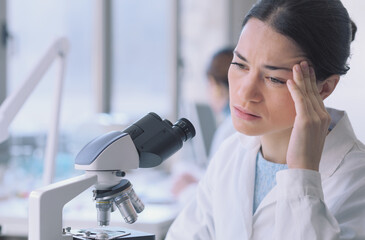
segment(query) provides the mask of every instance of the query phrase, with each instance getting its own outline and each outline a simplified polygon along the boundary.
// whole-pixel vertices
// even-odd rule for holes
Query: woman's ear
[[[323,81],[318,82],[317,85],[319,92],[323,100],[327,98],[333,92],[336,87],[338,82],[339,82],[340,76],[338,75],[332,75]]]

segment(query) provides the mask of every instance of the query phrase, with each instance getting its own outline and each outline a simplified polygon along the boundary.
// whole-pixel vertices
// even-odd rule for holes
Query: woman
[[[356,28],[350,19],[340,0],[263,0],[254,5],[244,20],[242,32],[234,53],[233,60],[229,71],[230,105],[233,123],[238,133],[226,140],[213,158],[205,176],[201,181],[196,196],[182,212],[171,227],[166,239],[319,239],[365,239],[365,146],[356,139],[346,113],[333,109],[326,109],[323,102],[335,89],[340,78],[349,69],[346,63],[350,53],[350,42],[354,39]]]

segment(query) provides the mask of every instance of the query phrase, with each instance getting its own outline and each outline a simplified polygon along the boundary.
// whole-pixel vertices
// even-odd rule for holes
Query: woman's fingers
[[[308,95],[312,93],[313,90],[312,85],[310,73],[309,68],[308,62],[304,61],[300,63],[301,72],[303,84],[305,86],[305,90]]]
[[[310,94],[308,91],[309,87],[311,90],[311,86],[307,82],[310,81],[310,77],[309,73],[308,66],[305,62],[305,64],[300,63],[302,64],[298,64],[293,67],[293,79],[291,83],[295,83],[296,88],[291,87],[289,90],[292,95],[295,105],[296,110],[297,114],[299,114],[303,116],[312,115],[314,110],[312,105],[311,102],[312,101],[309,96]],[[293,93],[296,95],[294,96],[293,97]],[[294,91],[295,92],[292,92],[293,89]]]
[[[323,101],[323,100],[320,94],[317,86],[317,82],[314,70],[311,66],[310,70],[310,74],[312,89],[313,93],[315,96],[318,102],[320,108],[321,107],[322,109],[326,109],[325,108]]]
[[[306,101],[307,101],[302,92],[302,91],[295,81],[290,79],[287,82],[288,89],[294,102],[296,113],[298,115],[302,115],[307,113],[308,111]]]
[[[331,119],[330,115],[327,111],[324,104],[322,97],[319,92],[317,85],[315,74],[313,68],[311,68],[310,71],[312,81],[314,81],[312,85],[313,89],[313,93],[315,100],[313,100],[313,102],[314,108],[315,108],[320,120],[323,127],[322,126],[322,130],[327,134],[329,125],[330,125]]]
[[[305,95],[306,93],[306,89],[307,89],[304,79],[303,81],[304,77],[301,67],[301,66],[302,65],[298,64],[294,66],[293,71],[293,79],[295,83],[298,87],[301,92]]]
[[[309,64],[305,61],[304,61],[294,67],[294,69],[293,73],[294,79],[297,85],[301,90],[304,96],[304,97],[308,99],[307,103],[307,107],[308,111],[312,112],[313,111],[322,115],[321,112],[326,111],[325,108],[322,98],[318,90],[317,83],[314,71],[312,67],[308,65]]]

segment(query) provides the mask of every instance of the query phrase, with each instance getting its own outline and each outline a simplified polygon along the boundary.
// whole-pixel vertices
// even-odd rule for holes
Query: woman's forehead
[[[248,62],[253,61],[276,62],[284,64],[295,64],[295,63],[306,59],[304,53],[297,45],[294,41],[283,35],[277,32],[270,26],[264,22],[254,18],[251,18],[246,24],[242,30],[238,43],[236,47],[235,52],[241,54],[241,56],[245,57]]]

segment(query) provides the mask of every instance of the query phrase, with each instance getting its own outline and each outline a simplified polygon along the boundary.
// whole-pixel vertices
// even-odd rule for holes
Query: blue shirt
[[[280,164],[268,161],[263,158],[261,151],[259,151],[257,155],[256,162],[255,180],[254,197],[253,214],[256,210],[263,199],[268,193],[276,184],[276,173],[281,170],[287,169],[288,168],[286,164]]]

